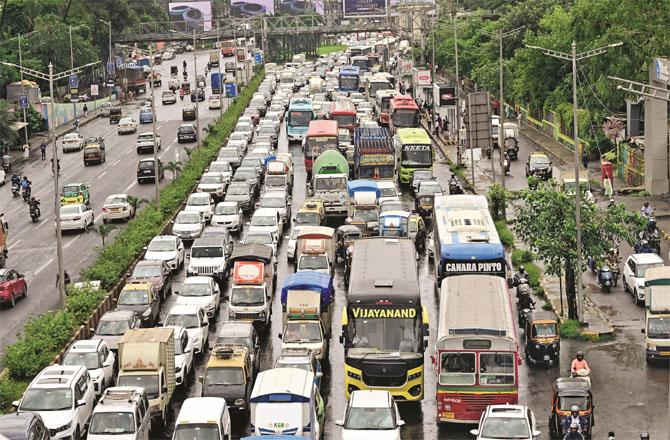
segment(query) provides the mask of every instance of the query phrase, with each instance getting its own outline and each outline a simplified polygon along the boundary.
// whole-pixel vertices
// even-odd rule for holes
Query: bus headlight
[[[358,374],[351,371],[347,371],[347,375],[352,378],[358,380],[362,380],[362,379],[361,375]]]
[[[409,394],[415,397],[420,396],[422,391],[422,389],[421,385],[416,385],[409,390]]]
[[[408,376],[407,379],[408,382],[419,378],[423,375],[422,374],[421,372],[417,372]]]

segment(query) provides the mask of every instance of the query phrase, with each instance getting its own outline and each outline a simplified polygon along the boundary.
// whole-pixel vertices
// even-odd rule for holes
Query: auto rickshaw
[[[61,205],[72,204],[84,204],[88,206],[90,203],[90,188],[86,184],[82,183],[71,183],[63,186],[60,201]]]
[[[415,202],[415,206],[416,210],[423,219],[427,222],[432,218],[434,202],[434,194],[425,194],[416,198]]]
[[[174,65],[170,67],[170,75],[173,76],[178,76],[178,66]]]
[[[562,438],[566,434],[569,427],[565,423],[571,413],[571,408],[575,406],[579,407],[579,411],[582,433],[585,438],[590,438],[592,433],[592,428],[595,424],[594,417],[594,408],[590,382],[587,379],[579,377],[569,377],[565,378],[557,378],[552,387],[552,406],[549,418],[549,430],[551,437]]]
[[[348,250],[353,247],[353,242],[363,237],[363,233],[360,228],[352,225],[342,225],[337,228],[336,233],[337,247],[336,256],[339,262],[346,263],[347,255]]]
[[[184,81],[181,83],[181,87],[184,91],[185,96],[186,95],[191,93],[191,89],[190,82],[188,81]]]
[[[549,368],[559,363],[560,353],[560,338],[558,330],[558,323],[555,314],[548,311],[541,310],[537,311],[532,311],[526,314],[526,320],[524,329],[525,345],[525,355],[528,362],[534,364],[542,364]]]

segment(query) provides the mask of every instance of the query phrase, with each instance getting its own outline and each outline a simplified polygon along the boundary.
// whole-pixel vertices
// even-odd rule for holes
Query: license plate
[[[670,352],[659,352],[659,355],[663,357],[667,357],[670,356]]]
[[[443,412],[443,417],[447,419],[454,419],[454,413],[452,412]]]

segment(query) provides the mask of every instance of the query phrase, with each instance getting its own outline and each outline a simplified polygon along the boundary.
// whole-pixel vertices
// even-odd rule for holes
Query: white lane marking
[[[38,274],[45,268],[50,264],[53,262],[54,258],[52,257],[43,265],[35,271],[33,275],[35,276]]]
[[[164,151],[164,153],[168,151],[177,141],[177,139],[173,140],[170,144]]]
[[[41,227],[43,225],[50,220],[48,219],[46,219],[42,221],[37,227]]]
[[[94,218],[94,223],[98,223],[102,215],[103,214],[100,214]]]
[[[72,244],[78,239],[82,236],[80,235],[78,235],[70,241],[66,244],[65,243],[64,248],[67,248]]]
[[[133,149],[129,149],[126,153],[123,154],[127,155],[133,152],[134,151]]]
[[[113,166],[115,166],[119,164],[121,160],[120,158],[116,160],[112,165]]]
[[[106,176],[107,171],[103,171],[98,177],[100,178],[104,176],[105,174]]]
[[[22,242],[22,241],[23,240],[19,239],[15,241],[12,245],[8,247],[8,250],[10,250]]]
[[[129,186],[124,189],[123,193],[128,193],[128,192],[136,183],[137,182],[132,182]]]

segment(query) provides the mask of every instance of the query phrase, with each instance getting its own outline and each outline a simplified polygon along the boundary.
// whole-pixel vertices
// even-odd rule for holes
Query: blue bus
[[[294,98],[289,101],[288,116],[286,122],[288,141],[301,141],[304,139],[307,132],[310,121],[316,119],[314,114],[312,100],[309,98]]]
[[[504,249],[488,209],[488,203],[485,196],[473,195],[450,195],[448,196],[435,196],[434,203],[434,244],[437,283],[438,287],[444,277],[468,274],[485,274],[505,277],[507,268]]]
[[[339,73],[339,90],[345,92],[358,92],[360,87],[360,68],[357,66],[341,66]]]

